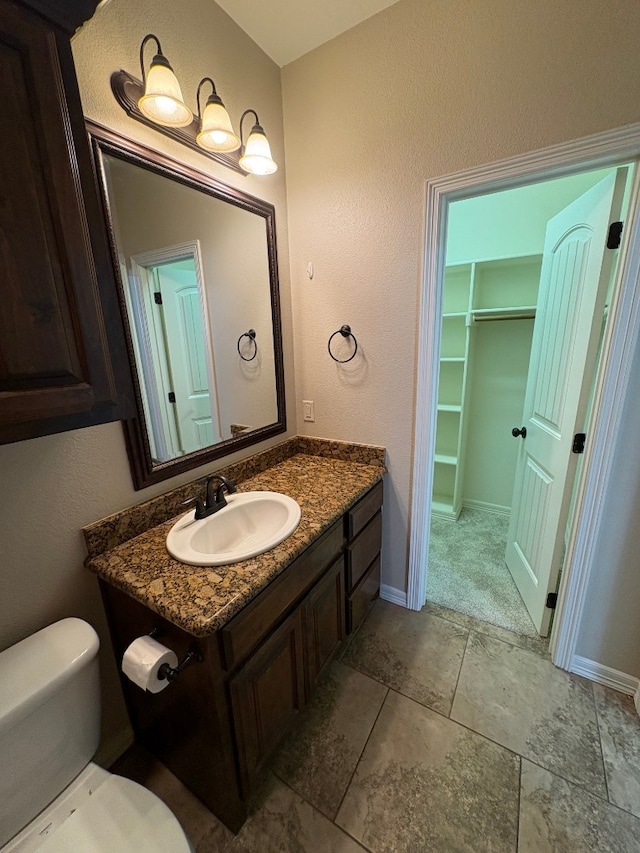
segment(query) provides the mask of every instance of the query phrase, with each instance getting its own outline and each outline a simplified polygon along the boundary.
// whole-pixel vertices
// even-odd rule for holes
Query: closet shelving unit
[[[535,317],[537,293],[542,259],[539,254],[448,265],[445,271],[437,413],[437,420],[432,513],[456,520],[462,508],[464,457],[468,420],[470,380],[474,343],[474,325],[482,322]]]

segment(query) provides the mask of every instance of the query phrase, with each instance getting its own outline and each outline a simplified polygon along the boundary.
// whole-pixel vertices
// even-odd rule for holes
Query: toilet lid
[[[192,849],[177,819],[166,805],[155,795],[143,786],[123,777],[107,774],[107,778],[60,824],[47,835],[41,836],[33,849],[47,853],[68,853],[75,850],[84,853],[171,853],[190,853]]]

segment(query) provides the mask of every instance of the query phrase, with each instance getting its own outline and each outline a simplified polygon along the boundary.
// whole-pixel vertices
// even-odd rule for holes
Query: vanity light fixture
[[[196,99],[201,126],[196,138],[197,145],[209,151],[220,152],[228,152],[237,150],[241,145],[241,139],[234,133],[229,115],[220,97],[217,93],[214,81],[209,77],[205,77],[199,82]],[[200,95],[203,84],[211,83],[212,91],[208,98],[203,113],[200,106]]]
[[[138,103],[139,110],[150,120],[161,125],[171,127],[183,127],[192,123],[193,116],[191,111],[184,102],[179,83],[168,61],[164,55],[158,38],[152,34],[147,34],[142,41],[140,48],[140,62],[144,92]],[[144,48],[149,40],[155,40],[157,47],[157,52],[152,61],[148,73],[144,68]]]
[[[140,62],[142,82],[124,70],[114,71],[111,76],[111,87],[116,100],[130,117],[241,174],[268,175],[275,173],[278,168],[272,157],[269,143],[255,110],[245,110],[240,120],[240,136],[235,133],[230,118],[211,77],[202,78],[196,92],[197,112],[195,116],[184,102],[179,83],[161,47],[159,39],[149,32],[140,44]],[[157,51],[146,73],[144,65],[144,49],[149,40],[155,42]],[[255,120],[245,143],[243,135],[243,121],[250,113]],[[201,96],[204,85],[209,84],[212,90],[202,111]]]
[[[249,108],[242,115],[240,121],[240,136],[243,147],[239,161],[239,165],[247,172],[257,175],[267,175],[275,173],[278,167],[272,158],[269,143],[256,112]],[[255,122],[245,144],[243,136],[243,121],[250,112],[255,118]]]

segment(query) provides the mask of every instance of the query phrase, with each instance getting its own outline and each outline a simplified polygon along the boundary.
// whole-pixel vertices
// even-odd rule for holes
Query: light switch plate
[[[303,410],[303,421],[315,422],[314,401],[306,401],[302,400]]]

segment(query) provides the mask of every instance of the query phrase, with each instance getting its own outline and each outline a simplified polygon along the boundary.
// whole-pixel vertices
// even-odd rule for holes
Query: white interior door
[[[571,450],[575,432],[583,432],[605,301],[615,252],[605,249],[609,224],[619,218],[627,170],[622,168],[614,172],[558,214],[548,223],[544,247],[540,286],[522,423],[516,426],[526,428],[526,438],[516,438],[521,444],[518,457],[506,554],[506,562],[537,630],[543,637],[548,634],[551,611],[546,605],[547,594],[556,589],[563,554],[565,529],[577,457]]]
[[[206,346],[200,296],[194,268],[184,268],[179,263],[160,266],[157,270],[157,279],[162,298],[162,309],[166,339],[166,346],[175,397],[175,412],[182,453],[188,453],[215,443],[220,440],[219,430],[213,419],[207,364]]]

